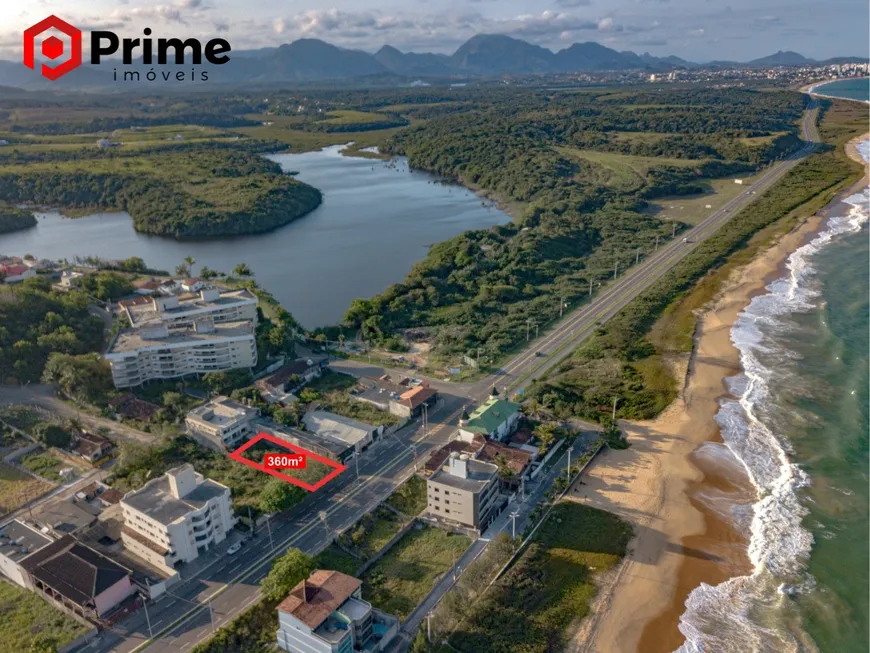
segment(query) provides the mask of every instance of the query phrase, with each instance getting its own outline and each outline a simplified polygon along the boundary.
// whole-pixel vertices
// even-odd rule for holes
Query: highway
[[[814,150],[819,140],[816,124],[817,102],[812,100],[802,120],[802,134],[806,143],[801,149],[782,161],[769,167],[763,175],[743,193],[712,213],[693,228],[661,247],[640,263],[632,267],[620,278],[606,287],[586,305],[570,313],[539,338],[532,340],[526,348],[493,373],[474,384],[468,391],[468,397],[481,401],[487,396],[493,386],[510,391],[525,389],[531,381],[542,376],[561,361],[574,347],[591,335],[595,328],[615,315],[668,272],[672,268],[779,180],[792,168]]]
[[[374,508],[415,471],[416,460],[424,461],[430,451],[446,443],[455,429],[455,422],[464,403],[484,400],[493,386],[510,391],[522,389],[551,369],[599,325],[620,311],[777,181],[814,149],[818,138],[815,124],[817,103],[812,103],[801,122],[806,145],[793,155],[769,168],[751,187],[678,238],[666,244],[600,291],[591,302],[572,312],[493,373],[472,384],[456,384],[442,390],[443,401],[429,414],[433,426],[425,433],[422,427],[407,428],[394,439],[384,439],[361,459],[359,480],[353,466],[327,487],[306,500],[304,508],[279,519],[272,528],[273,546],[264,534],[244,547],[238,558],[201,577],[190,579],[170,590],[174,595],[148,607],[153,637],[149,637],[144,611],[140,610],[102,635],[99,643],[88,650],[124,653],[146,649],[155,652],[185,651],[208,638],[213,628],[224,625],[259,598],[258,581],[268,573],[272,559],[292,545],[312,554],[321,551],[334,536]],[[327,514],[326,525],[317,517],[322,510]]]
[[[455,429],[452,425],[461,410],[463,398],[447,395],[430,414],[430,426],[427,430],[417,424],[382,439],[360,458],[359,479],[353,462],[342,475],[287,513],[278,516],[271,526],[271,538],[263,527],[255,539],[249,540],[239,553],[215,564],[198,576],[186,577],[182,571],[182,584],[170,588],[171,595],[149,605],[147,616],[144,610],[137,611],[102,634],[98,643],[87,646],[84,650],[124,653],[146,649],[150,652],[171,652],[186,651],[211,636],[213,626],[222,627],[259,598],[259,581],[268,573],[273,559],[292,546],[312,554],[320,553],[334,537],[376,507],[415,472],[418,460],[421,466],[432,450],[446,444]],[[319,517],[320,511],[326,512],[326,524]],[[149,637],[149,619],[154,637]]]

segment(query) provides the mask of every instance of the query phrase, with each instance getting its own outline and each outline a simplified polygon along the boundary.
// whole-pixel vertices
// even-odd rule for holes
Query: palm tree
[[[184,261],[187,267],[188,276],[193,276],[193,272],[192,267],[196,262],[195,258],[191,256],[184,257]]]
[[[253,272],[246,263],[240,263],[233,268],[233,275],[243,277],[248,277],[253,276]]]

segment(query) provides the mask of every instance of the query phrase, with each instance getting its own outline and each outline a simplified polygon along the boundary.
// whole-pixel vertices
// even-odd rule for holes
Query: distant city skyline
[[[662,56],[673,54],[693,61],[726,60],[744,61],[789,49],[818,60],[836,56],[866,56],[868,52],[868,4],[845,0],[783,2],[779,0],[732,0],[724,5],[707,0],[457,0],[427,2],[416,0],[396,4],[386,0],[355,1],[341,0],[314,8],[310,0],[167,0],[155,4],[139,0],[40,0],[22,5],[6,2],[0,9],[0,58],[15,59],[21,55],[22,30],[52,13],[85,30],[110,28],[124,36],[138,37],[146,26],[153,30],[153,36],[224,37],[237,50],[274,46],[301,38],[318,38],[340,46],[373,52],[388,43],[404,51],[450,53],[476,33],[504,33],[557,51],[575,42],[595,41],[612,48]]]

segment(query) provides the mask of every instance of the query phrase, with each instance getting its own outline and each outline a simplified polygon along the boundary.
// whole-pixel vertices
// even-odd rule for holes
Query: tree
[[[297,503],[302,498],[302,490],[299,488],[279,478],[271,478],[266,484],[260,494],[260,500],[259,507],[262,512],[267,513],[271,513],[280,512],[288,509]]]
[[[495,461],[498,468],[498,473],[501,480],[506,481],[510,481],[515,477],[515,473],[511,467],[509,466],[507,461],[503,454],[498,454]]]
[[[264,595],[273,600],[278,600],[283,598],[300,582],[308,577],[316,567],[316,559],[296,548],[290,548],[286,553],[275,561],[269,573],[261,582],[261,588]]]
[[[299,394],[299,398],[302,402],[306,403],[310,403],[317,400],[319,396],[317,392],[309,388],[304,388]]]
[[[199,277],[207,281],[217,277],[218,273],[204,265],[200,269]]]
[[[232,271],[233,275],[241,277],[249,277],[253,276],[253,273],[249,266],[245,263],[240,263],[235,266]]]
[[[555,439],[556,435],[556,424],[546,423],[544,424],[540,424],[534,429],[534,434],[545,449],[548,449]]]
[[[61,427],[55,424],[49,423],[40,423],[34,430],[35,437],[48,446],[60,448],[68,448],[71,440],[70,433],[65,430]]]
[[[193,266],[196,262],[195,258],[191,256],[188,256],[183,259],[186,265],[188,276],[193,276]]]
[[[42,376],[43,383],[56,383],[60,390],[79,404],[89,403],[98,404],[105,402],[107,394],[113,387],[111,372],[108,364],[97,354],[70,355],[55,352],[50,354]]]

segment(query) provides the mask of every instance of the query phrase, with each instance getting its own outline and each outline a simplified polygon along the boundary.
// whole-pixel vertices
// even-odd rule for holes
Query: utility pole
[[[618,274],[618,258],[615,262],[614,273],[614,280],[617,278]]]
[[[559,314],[560,320],[563,316],[563,311],[568,305],[565,301],[565,297],[561,297],[560,300],[560,309]]]
[[[672,240],[675,236],[676,226],[676,222],[673,222],[672,227]]]
[[[252,506],[248,505],[248,517],[249,517],[252,536],[252,539],[256,537],[255,525],[255,521],[252,517],[251,507]]]
[[[523,475],[521,478],[521,500],[525,500],[524,489],[524,482],[525,478]]]
[[[147,604],[147,597],[146,597],[140,593],[140,597],[141,597],[143,601],[143,605],[145,613],[148,630],[149,634],[149,638],[153,639],[153,632],[148,611]],[[146,583],[147,581],[150,588],[150,582],[146,577]]]
[[[591,298],[593,291],[593,280],[594,279],[590,278],[589,283],[589,295]]]
[[[569,445],[568,452],[568,461],[566,472],[566,480],[570,482],[571,472],[571,448]]]
[[[267,519],[267,525],[270,543],[270,548],[273,552],[274,550],[274,545],[271,528],[271,515],[269,515]]]
[[[536,339],[538,338],[539,330],[539,324],[535,323],[535,335]]]
[[[616,419],[616,410],[618,398],[616,395],[614,398],[612,414],[612,420],[615,425]]]
[[[326,511],[321,510],[319,513],[319,517],[323,524],[326,532],[327,542],[329,539],[329,530],[327,522],[327,515]]]
[[[209,611],[212,628],[212,632],[215,633],[216,627],[212,605],[211,597],[210,596],[207,602]]]
[[[659,236],[657,233],[656,237],[655,246],[655,247],[656,252],[658,247],[659,241]]]
[[[456,551],[452,552],[453,562],[452,569],[453,577],[453,581],[455,582],[457,578],[456,571],[456,556],[455,552]]]
[[[527,318],[527,342],[528,342],[530,338],[530,334],[531,318]]]
[[[357,450],[354,457],[355,458],[356,474],[356,479],[358,483],[360,479],[359,462],[359,458],[360,454]]]
[[[512,522],[512,539],[516,539],[516,519],[519,515],[519,511],[515,511],[510,514],[510,515]]]
[[[639,260],[639,247],[636,251],[636,265],[638,264]]]

